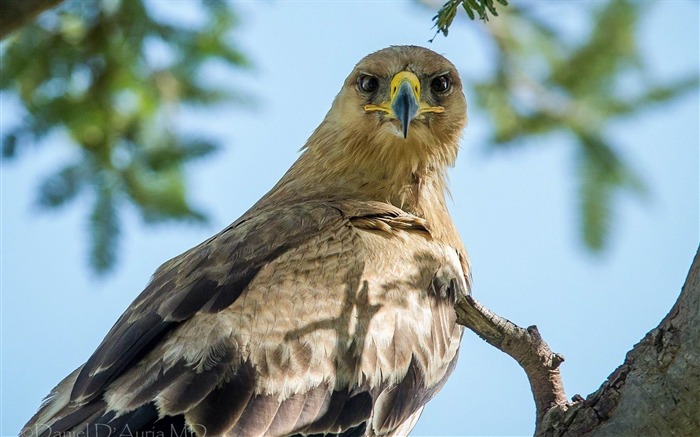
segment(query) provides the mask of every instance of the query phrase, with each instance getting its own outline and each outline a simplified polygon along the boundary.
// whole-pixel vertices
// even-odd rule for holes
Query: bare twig
[[[471,296],[459,299],[455,305],[458,323],[470,329],[488,343],[514,358],[525,371],[529,380],[536,406],[536,414],[538,427],[546,412],[554,406],[567,404],[565,392],[559,369],[559,365],[564,361],[564,357],[551,351],[534,325],[524,329],[501,317],[482,305]]]

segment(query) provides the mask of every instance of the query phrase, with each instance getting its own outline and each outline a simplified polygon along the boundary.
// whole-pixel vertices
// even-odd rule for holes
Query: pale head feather
[[[451,238],[457,234],[453,229],[440,229],[452,226],[444,203],[446,188],[446,169],[455,163],[461,134],[467,122],[466,103],[459,75],[454,65],[444,57],[428,49],[414,46],[393,46],[365,56],[353,69],[324,119],[305,144],[301,156],[278,183],[254,208],[294,201],[300,198],[336,197],[387,202],[431,221],[431,225],[438,234],[448,233]],[[402,137],[398,121],[380,112],[367,112],[365,105],[389,100],[389,83],[394,75],[403,71],[411,71],[421,82],[420,101],[444,107],[444,112],[422,114],[411,122],[407,139]],[[358,86],[358,79],[363,73],[378,77],[381,85],[374,95],[361,92]],[[448,92],[438,95],[431,90],[430,83],[434,77],[448,73],[452,85]]]

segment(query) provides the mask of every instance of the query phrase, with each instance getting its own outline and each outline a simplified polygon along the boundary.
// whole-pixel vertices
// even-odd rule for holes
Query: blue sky
[[[235,36],[256,67],[248,73],[210,72],[213,79],[226,81],[258,98],[255,108],[224,106],[212,111],[191,109],[179,115],[183,124],[215,134],[225,147],[215,158],[195,164],[188,173],[193,201],[211,214],[212,224],[204,227],[172,225],[144,228],[132,210],[126,210],[120,264],[115,274],[103,281],[93,277],[86,268],[86,198],[57,213],[41,213],[33,203],[39,177],[76,154],[60,134],[53,135],[40,147],[28,147],[16,161],[3,163],[1,176],[2,412],[0,435],[14,435],[36,409],[44,395],[63,377],[86,360],[114,322],[145,285],[157,266],[231,223],[273,185],[298,155],[298,150],[323,117],[347,75],[360,57],[392,44],[418,44],[443,53],[456,64],[466,82],[486,75],[492,61],[477,24],[461,20],[455,23],[448,38],[439,37],[430,45],[432,11],[407,2],[320,2],[240,3],[242,25]],[[565,137],[555,135],[527,147],[487,154],[488,125],[471,98],[470,124],[465,133],[456,167],[451,172],[452,214],[473,260],[474,294],[478,300],[521,326],[536,324],[553,350],[566,356],[562,369],[567,395],[592,393],[623,360],[626,352],[663,318],[677,297],[699,242],[699,101],[697,91],[672,104],[663,105],[608,127],[625,157],[644,178],[651,190],[648,200],[620,198],[608,250],[598,257],[585,252],[578,237],[574,147]],[[445,388],[428,406],[412,435],[531,435],[534,428],[534,407],[525,375],[513,360],[466,332],[458,367]],[[666,0],[653,4],[638,37],[653,78],[670,78],[698,70],[698,4],[690,1]],[[547,8],[566,26],[581,28],[575,1],[560,10],[542,1],[534,6]],[[157,10],[178,19],[191,13],[187,2],[156,1]],[[17,121],[17,103],[3,95],[0,129]]]

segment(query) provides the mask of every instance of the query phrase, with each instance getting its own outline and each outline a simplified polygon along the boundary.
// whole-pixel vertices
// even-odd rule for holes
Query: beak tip
[[[392,109],[401,124],[403,136],[406,140],[411,122],[418,112],[419,106],[410,84],[407,82],[403,82],[399,87],[399,89],[392,102]]]

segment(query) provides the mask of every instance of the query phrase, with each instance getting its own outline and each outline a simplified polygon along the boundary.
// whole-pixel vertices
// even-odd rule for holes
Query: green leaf
[[[579,214],[582,239],[590,250],[599,251],[605,248],[615,210],[615,202],[623,195],[640,197],[646,194],[645,183],[621,157],[610,135],[608,126],[623,117],[636,115],[656,104],[670,101],[698,89],[698,72],[677,79],[642,83],[643,90],[634,96],[624,95],[620,83],[631,78],[644,78],[649,76],[642,62],[635,39],[643,14],[647,9],[644,3],[625,0],[608,0],[603,2],[581,3],[581,18],[594,24],[587,35],[579,35],[555,24],[557,18],[543,15],[538,3],[524,3],[510,9],[494,25],[484,26],[495,60],[495,69],[489,77],[472,85],[477,102],[484,110],[491,123],[490,148],[511,148],[543,144],[538,139],[544,135],[575,139]]]
[[[558,64],[553,71],[551,78],[554,83],[562,86],[576,96],[590,94],[595,91],[606,92],[616,83],[610,78],[620,73],[626,68],[634,64],[638,58],[637,49],[635,45],[634,32],[639,16],[639,7],[630,1],[616,0],[605,3],[597,10],[593,12],[592,20],[595,24],[590,33],[589,39]]]
[[[181,171],[177,168],[170,168],[154,172],[136,162],[121,174],[127,193],[134,202],[138,206],[144,220],[149,223],[166,221],[175,219],[196,222],[206,222],[207,218],[203,213],[193,208],[187,201]]]
[[[144,163],[152,170],[156,172],[180,166],[186,162],[207,156],[217,150],[217,146],[211,142],[203,139],[193,139],[189,140],[185,140],[175,143],[167,143],[160,147],[153,148],[146,151],[143,157]]]
[[[618,100],[611,101],[607,107],[607,111],[610,116],[617,116],[632,115],[638,113],[640,110],[648,108],[652,105],[668,102],[698,88],[700,81],[696,74],[692,76],[676,80],[666,84],[656,85],[649,85],[645,91],[638,96],[630,99]]]
[[[600,251],[605,247],[609,235],[613,209],[614,195],[620,192],[629,192],[641,195],[646,192],[645,186],[615,152],[612,146],[597,134],[586,132],[579,132],[577,137],[581,145],[579,161],[580,197],[580,215],[582,219],[581,231],[584,240],[588,247],[594,251]]]
[[[439,10],[437,14],[433,17],[434,25],[437,29],[438,33],[442,33],[444,36],[448,36],[449,28],[452,24],[460,5],[470,19],[475,20],[477,14],[481,20],[488,21],[488,15],[489,11],[493,16],[498,16],[493,0],[448,0]],[[508,0],[495,0],[503,6],[508,6]]]
[[[581,202],[579,215],[582,217],[582,223],[581,230],[584,241],[589,248],[595,251],[599,251],[603,249],[608,237],[611,214],[612,199],[611,194],[611,185],[603,178],[598,174],[598,169],[594,163],[584,157],[580,164],[581,168],[579,177],[581,185],[581,191],[580,196]]]
[[[114,268],[117,258],[117,248],[120,231],[118,214],[114,196],[113,186],[110,186],[109,182],[103,178],[96,187],[95,196],[95,202],[90,217],[90,224],[89,228],[91,236],[90,264],[96,273],[101,274],[105,274]]]
[[[5,158],[12,158],[15,156],[17,149],[17,130],[12,130],[14,131],[9,132],[3,136],[2,143],[2,156]]]
[[[462,2],[462,6],[470,20],[475,20],[476,16],[474,12],[474,8],[469,4],[466,2]],[[451,25],[452,20],[446,24]],[[446,29],[445,30],[445,36],[447,36]]]
[[[108,270],[116,257],[118,232],[110,235],[109,230],[118,230],[117,199],[134,207],[148,222],[168,220],[203,221],[206,217],[187,200],[186,166],[194,159],[208,155],[216,149],[215,141],[201,139],[203,132],[182,132],[171,115],[181,105],[208,105],[225,101],[241,103],[234,90],[202,78],[208,65],[214,63],[232,68],[248,68],[248,61],[232,40],[231,32],[238,24],[232,3],[218,0],[203,2],[204,22],[195,26],[159,22],[145,6],[144,0],[115,1],[69,0],[41,15],[38,20],[7,40],[0,50],[0,85],[4,91],[15,94],[23,105],[26,116],[21,126],[3,133],[2,154],[8,158],[16,157],[18,149],[27,144],[38,142],[48,133],[62,132],[80,152],[81,160],[69,168],[61,169],[41,182],[37,196],[39,205],[50,209],[92,190],[97,196],[94,208],[90,212],[93,266],[99,271]],[[172,57],[166,62],[154,62],[150,48],[155,41]]]
[[[73,200],[80,191],[86,181],[84,172],[79,164],[72,164],[63,168],[56,173],[47,177],[42,183],[39,188],[39,194],[37,202],[40,206],[54,208],[65,205],[69,201]]]

